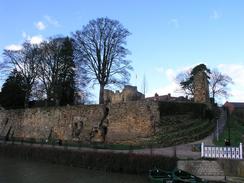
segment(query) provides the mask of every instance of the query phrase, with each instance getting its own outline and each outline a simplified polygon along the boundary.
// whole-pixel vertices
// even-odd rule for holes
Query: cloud
[[[234,90],[233,88],[231,92],[232,94],[230,98],[231,101],[236,102],[244,102],[244,96],[243,87],[242,89],[238,89],[234,88]]]
[[[47,15],[43,17],[45,18],[45,20],[51,25],[56,26],[54,27],[59,27],[60,25],[60,23],[55,19],[54,18]]]
[[[179,20],[176,18],[172,18],[171,20],[170,18],[169,24],[176,28],[179,28],[180,27]]]
[[[230,91],[232,95],[231,96],[229,99],[230,100],[239,102],[242,101],[244,102],[244,85],[243,78],[244,68],[244,64],[221,64],[216,67],[221,71],[221,72],[231,77],[234,83],[231,87],[231,91]]]
[[[174,82],[177,74],[173,69],[167,69],[166,71],[166,75],[168,79],[168,80],[172,82],[173,80]]]
[[[210,14],[210,18],[214,20],[217,20],[221,18],[222,16],[222,14],[216,10],[212,10],[214,11]]]
[[[216,67],[223,73],[226,74],[232,78],[234,82],[234,84],[238,86],[242,86],[244,87],[243,77],[244,69],[244,64],[221,64]]]
[[[37,35],[35,36],[30,37],[29,35],[27,40],[30,41],[31,44],[39,44],[44,41],[44,39],[42,35]]]
[[[26,32],[22,32],[22,37],[26,40],[28,41],[32,44],[39,44],[44,41],[44,39],[42,35],[38,35],[32,36],[28,35]]]
[[[173,96],[180,96],[184,95],[180,90],[179,85],[177,83],[175,77],[176,79],[177,74],[181,72],[186,70],[185,66],[184,68],[180,68],[176,69],[169,68],[164,71],[163,74],[165,74],[166,78],[168,84],[167,84],[164,86],[159,87],[151,89],[152,90],[148,91],[147,97],[150,97],[155,95],[155,93],[158,93],[160,95],[166,95],[170,93]]]
[[[22,37],[26,40],[30,42],[32,44],[39,44],[44,41],[44,39],[42,35],[38,35],[32,36],[28,35],[26,32],[22,32]],[[22,45],[20,44],[12,44],[5,46],[4,50],[5,49],[8,50],[17,51],[22,49]]]
[[[40,21],[36,23],[35,22],[35,27],[39,30],[45,30],[46,29],[46,25],[41,21]]]
[[[4,48],[7,50],[17,51],[22,49],[22,45],[16,44],[12,44],[7,46]]]

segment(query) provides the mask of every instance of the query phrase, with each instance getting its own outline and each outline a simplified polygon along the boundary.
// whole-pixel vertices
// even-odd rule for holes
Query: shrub
[[[31,146],[20,145],[0,144],[0,154],[4,156],[15,157],[28,160],[28,159],[35,160],[41,160],[53,163],[79,167],[83,168],[96,169],[114,172],[129,173],[143,174],[147,173],[150,168],[157,167],[166,170],[172,170],[175,168],[177,159],[173,157],[165,157],[157,155],[145,155],[129,153],[113,153],[109,152],[87,151],[81,151],[65,149],[44,147],[43,148],[39,147]]]
[[[190,114],[195,118],[206,118],[206,111],[208,107],[207,106],[207,105],[199,103],[181,102],[183,103],[175,102],[159,102],[159,106],[160,114],[161,117],[167,115],[175,115]]]

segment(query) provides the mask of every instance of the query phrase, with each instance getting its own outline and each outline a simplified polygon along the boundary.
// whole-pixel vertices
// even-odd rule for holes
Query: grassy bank
[[[126,154],[122,153],[100,152],[96,151],[80,151],[67,149],[63,149],[51,147],[39,147],[22,145],[10,144],[0,144],[0,156],[14,157],[26,160],[31,160],[44,161],[52,163],[84,168],[92,169],[101,170],[112,172],[128,173],[137,174],[143,174],[147,173],[150,168],[154,167],[158,167],[165,170],[171,170],[176,167],[176,158],[165,157],[156,155],[141,155],[130,153]]]
[[[229,123],[227,120],[227,123],[222,134],[220,134],[218,142],[217,140],[215,140],[215,144],[221,146],[225,145],[224,144],[224,140],[229,138],[229,128],[230,130],[230,137],[231,145],[234,146],[238,146],[242,140],[242,136],[244,133],[244,126],[243,119],[240,119],[240,117],[234,113],[233,113],[230,118]]]

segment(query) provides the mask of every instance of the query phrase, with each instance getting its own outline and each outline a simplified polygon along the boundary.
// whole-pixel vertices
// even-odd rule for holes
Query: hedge
[[[87,151],[82,151],[66,149],[46,147],[39,147],[23,145],[9,144],[0,144],[0,155],[5,156],[18,158],[28,160],[40,160],[57,164],[61,164],[71,166],[84,168],[102,170],[112,172],[128,173],[139,174],[143,174],[148,173],[148,170],[154,167],[157,167],[169,171],[173,170],[176,166],[177,159],[174,157],[165,157],[157,155],[145,155],[130,153],[113,153],[109,152]]]

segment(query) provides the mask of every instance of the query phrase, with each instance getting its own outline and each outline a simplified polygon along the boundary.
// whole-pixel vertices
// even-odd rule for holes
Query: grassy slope
[[[241,119],[234,114],[231,117],[229,125],[230,127],[230,135],[231,145],[236,146],[240,145],[239,144],[242,140],[242,136],[244,133],[244,119]],[[226,125],[223,133],[221,135],[220,133],[219,141],[215,140],[215,144],[219,146],[223,146],[224,144],[224,139],[228,139],[228,122],[227,125]]]

